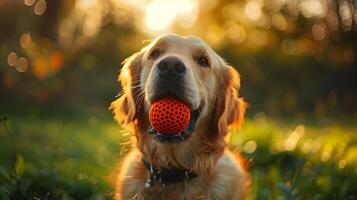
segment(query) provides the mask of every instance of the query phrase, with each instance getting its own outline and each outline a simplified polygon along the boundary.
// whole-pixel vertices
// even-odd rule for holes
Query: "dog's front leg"
[[[144,197],[146,193],[144,186],[146,181],[147,171],[144,167],[141,162],[141,154],[137,151],[133,151],[128,154],[124,160],[122,164],[115,189],[115,200],[126,200],[130,199],[137,200],[147,199]]]

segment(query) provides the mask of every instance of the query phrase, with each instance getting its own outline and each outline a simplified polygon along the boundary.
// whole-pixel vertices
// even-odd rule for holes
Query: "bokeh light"
[[[122,94],[122,88],[116,79],[123,60],[138,51],[159,35],[171,32],[183,35],[192,35],[200,37],[230,65],[239,71],[241,79],[239,94],[249,103],[244,124],[241,130],[232,129],[225,141],[231,149],[247,158],[247,163],[252,180],[251,191],[246,194],[248,199],[328,199],[337,194],[342,199],[355,199],[357,166],[356,127],[355,122],[357,117],[356,60],[357,4],[352,0],[243,0],[239,1],[219,0],[0,0],[0,55],[3,59],[0,68],[0,124],[4,114],[9,115],[10,125],[15,134],[15,146],[19,145],[17,159],[9,159],[8,142],[0,127],[0,169],[0,180],[7,180],[13,169],[12,160],[16,160],[17,170],[23,168],[25,174],[18,176],[15,185],[11,182],[1,185],[0,196],[17,190],[13,187],[21,186],[26,197],[8,199],[24,199],[32,197],[37,188],[38,184],[46,182],[44,197],[53,198],[60,191],[58,198],[71,199],[106,199],[109,191],[113,190],[104,178],[115,163],[117,158],[125,155],[131,147],[123,145],[127,138],[121,134],[122,129],[113,123],[111,114],[107,109],[110,102]],[[130,77],[130,70],[122,76]],[[87,196],[77,191],[88,191]],[[60,184],[54,181],[60,176]]]
[[[340,160],[338,164],[338,167],[341,169],[345,168],[347,163],[347,161],[343,159],[344,160]]]
[[[251,140],[247,142],[243,147],[243,151],[249,154],[253,153],[255,152],[257,148],[257,143],[253,140]]]
[[[35,5],[34,8],[34,13],[37,15],[42,15],[44,14],[46,10],[47,4],[46,0],[38,0]]]
[[[352,9],[349,1],[344,0],[343,2],[342,0],[340,6],[339,11],[343,25],[347,28],[344,30],[350,30],[351,27],[353,22],[352,13]]]
[[[326,35],[326,25],[322,23],[317,23],[312,26],[312,32],[314,39],[318,40],[322,40],[325,39]]]
[[[17,54],[15,52],[11,52],[8,54],[7,61],[9,66],[15,66],[17,63]]]
[[[28,6],[32,6],[36,1],[37,0],[24,0],[24,4]]]
[[[244,9],[245,13],[250,20],[255,21],[259,19],[262,14],[261,8],[262,6],[259,2],[254,0],[251,0],[247,2]]]
[[[20,43],[19,41],[21,47],[24,48],[26,48],[30,45],[31,41],[31,35],[29,33],[25,32],[26,33],[23,33],[20,39]]]
[[[331,151],[324,151],[321,155],[321,161],[325,162],[329,160],[331,156]]]
[[[22,72],[26,72],[28,68],[28,63],[27,59],[23,57],[19,57],[18,59],[15,67],[17,71]]]
[[[308,18],[316,17],[321,18],[325,16],[327,10],[326,7],[326,1],[320,0],[302,0],[300,7],[303,15]]]
[[[228,25],[226,32],[227,37],[236,43],[241,44],[239,43],[243,43],[246,39],[246,32],[244,27],[238,24],[232,23]]]
[[[274,13],[272,16],[271,21],[272,25],[278,29],[278,30],[282,30],[283,31],[287,29],[288,23],[287,25],[287,21],[284,16],[280,13]]]

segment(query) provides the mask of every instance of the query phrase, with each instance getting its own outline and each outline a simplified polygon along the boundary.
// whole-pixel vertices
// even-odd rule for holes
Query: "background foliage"
[[[0,199],[22,199],[43,198],[52,199],[101,199],[110,198],[113,189],[110,184],[117,161],[128,151],[127,139],[113,120],[107,106],[121,90],[116,78],[122,60],[140,49],[146,42],[165,32],[200,36],[240,72],[242,79],[241,93],[250,104],[247,121],[240,132],[231,136],[230,149],[240,151],[247,157],[252,177],[252,187],[248,199],[356,199],[357,161],[356,116],[357,111],[356,42],[357,22],[356,2],[345,0],[247,0],[236,1],[218,0],[205,1],[201,0],[61,0],[54,1],[38,0],[0,0],[0,114],[1,118],[0,135]]]

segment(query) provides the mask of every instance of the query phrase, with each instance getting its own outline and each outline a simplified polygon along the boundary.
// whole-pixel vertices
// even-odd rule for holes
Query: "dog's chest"
[[[164,186],[157,184],[152,186],[148,192],[148,190],[144,188],[143,193],[142,195],[146,197],[142,199],[153,200],[179,200],[198,199],[202,199],[206,200],[210,198],[208,194],[208,190],[207,186],[200,181],[196,180],[188,183],[170,184],[167,184]]]

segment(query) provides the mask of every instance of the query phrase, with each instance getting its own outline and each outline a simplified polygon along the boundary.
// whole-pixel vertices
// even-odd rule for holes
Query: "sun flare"
[[[155,0],[148,3],[148,5],[144,8],[144,12],[145,16],[144,21],[145,27],[147,28],[147,32],[152,33],[159,33],[170,30],[170,29],[174,24],[177,20],[182,26],[191,27],[196,21],[197,16],[198,12],[198,1],[194,0]]]

